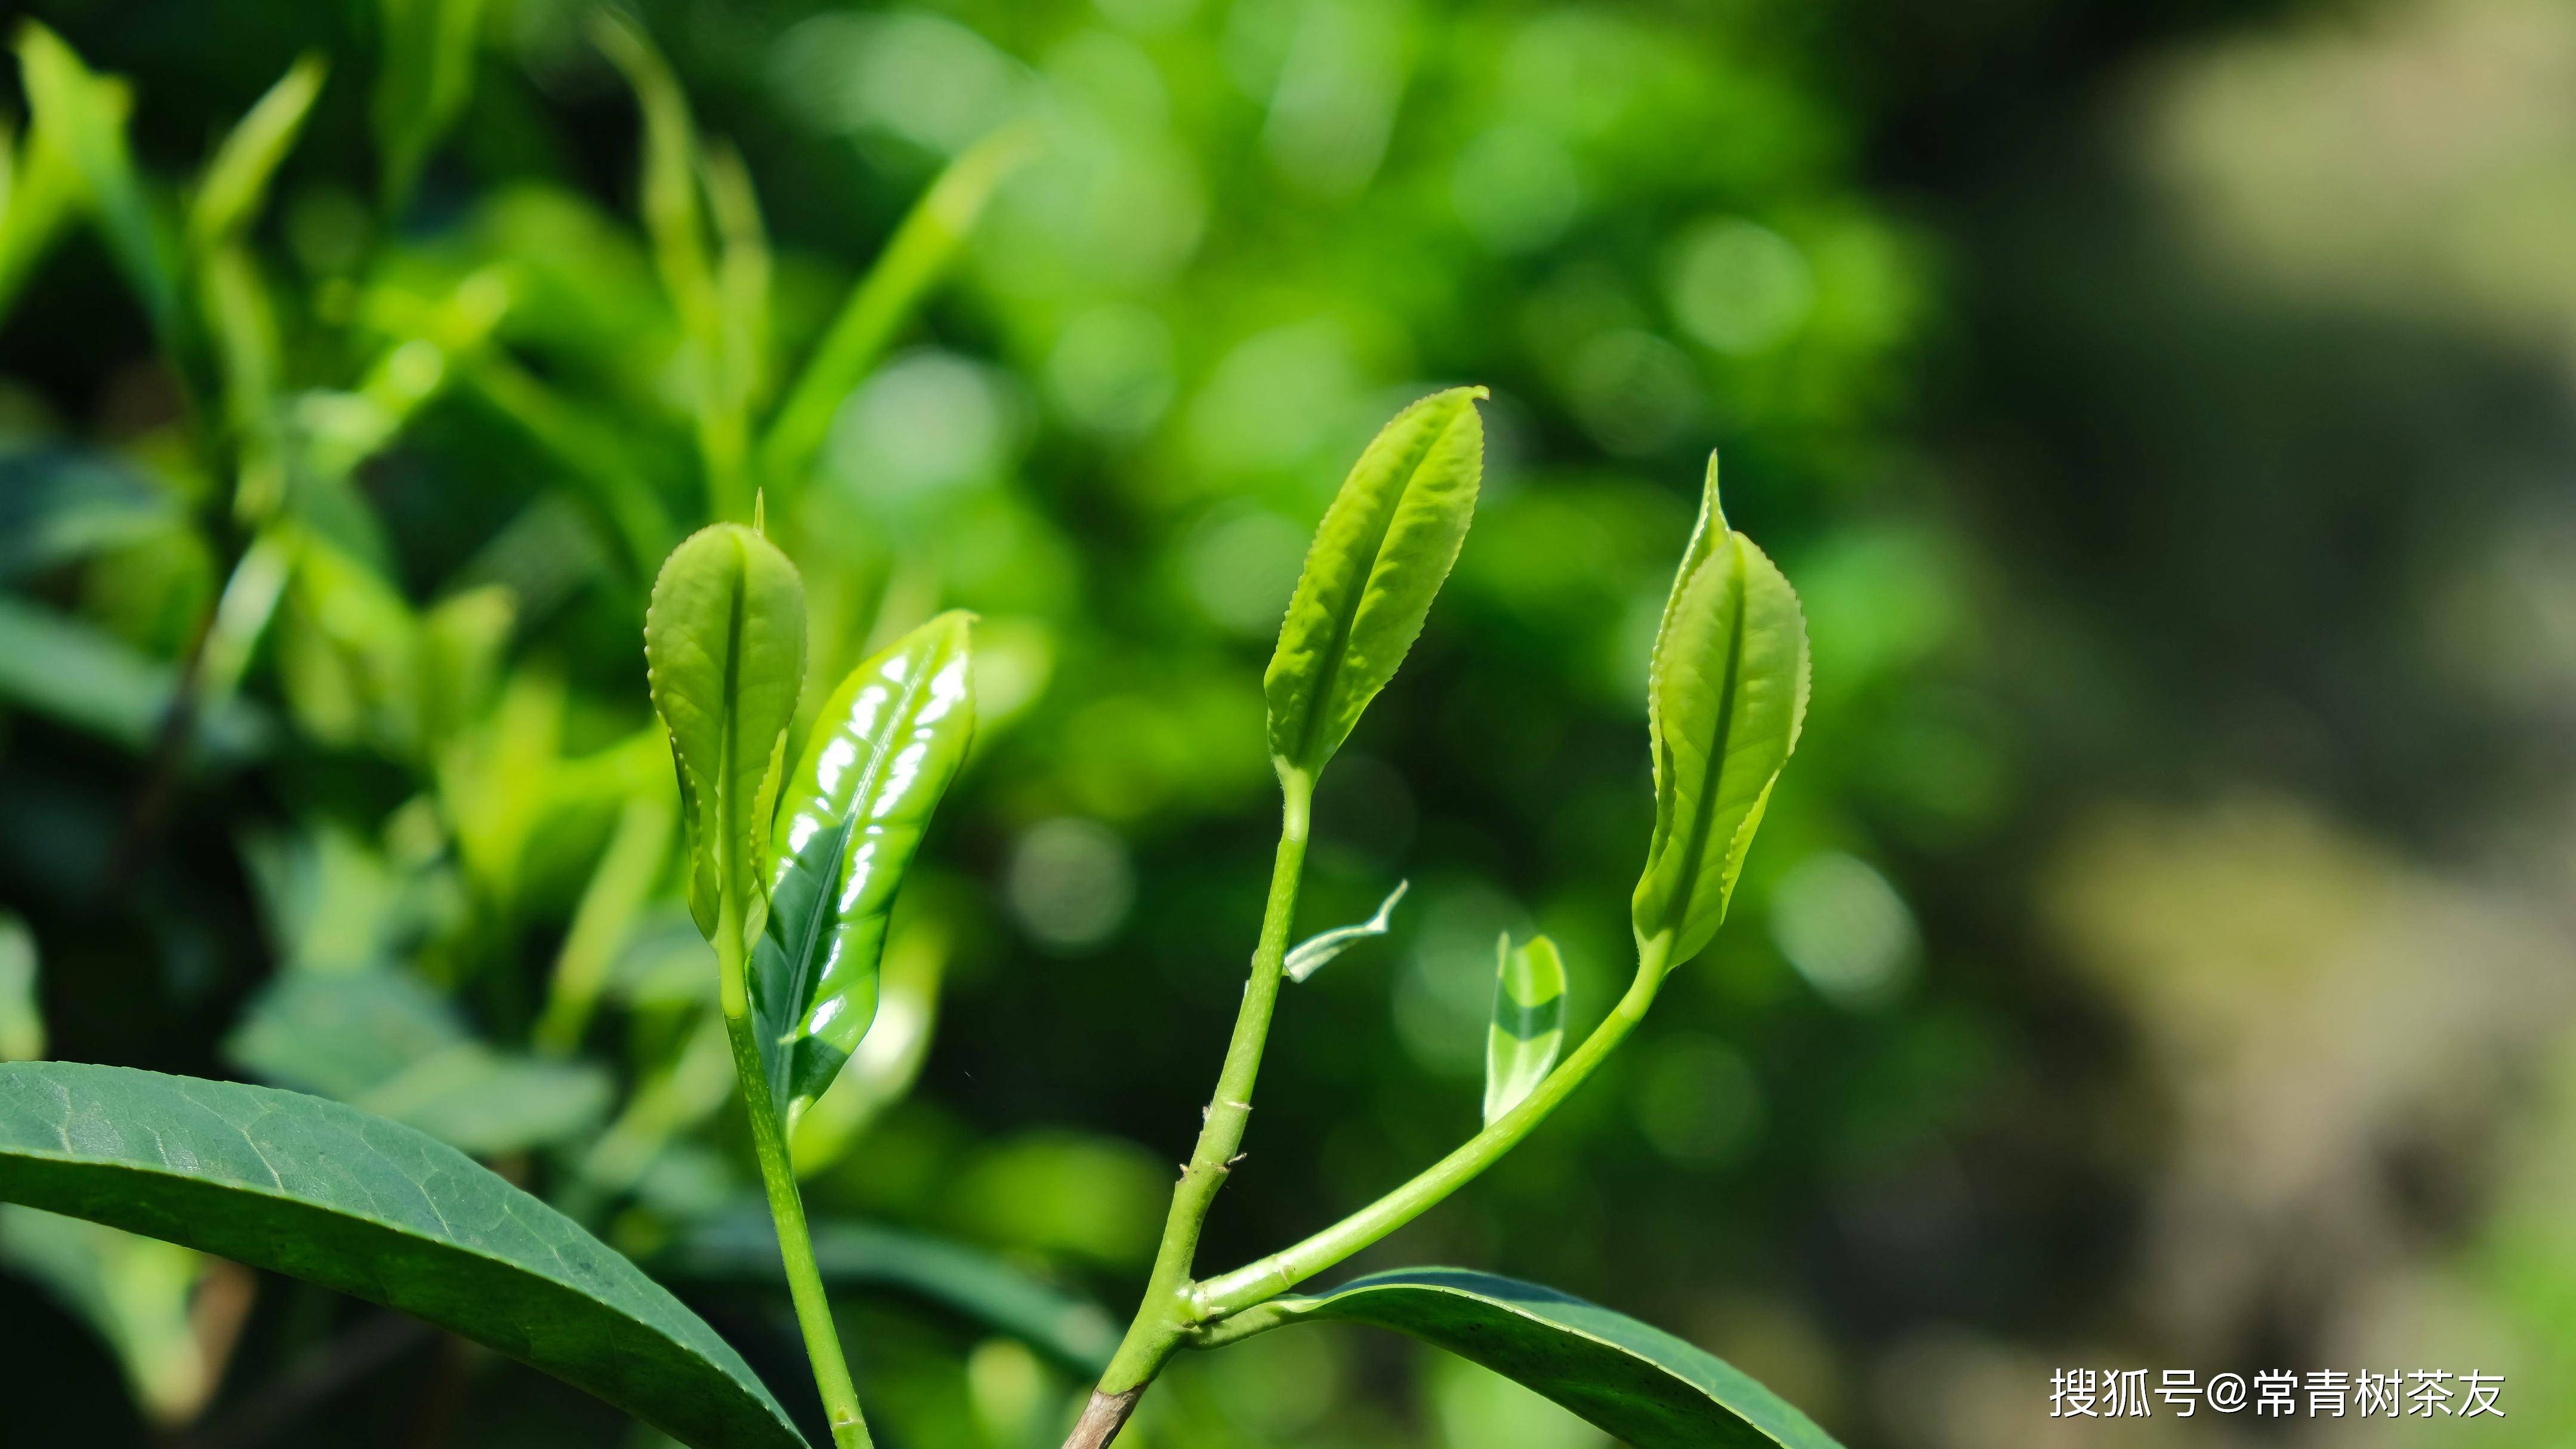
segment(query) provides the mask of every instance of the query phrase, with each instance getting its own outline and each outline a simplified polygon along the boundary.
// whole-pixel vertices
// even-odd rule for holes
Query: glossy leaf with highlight
[[[953,612],[933,620],[857,667],[825,703],[778,810],[768,880],[773,904],[751,962],[753,1008],[774,1101],[790,1122],[829,1086],[874,1021],[887,924],[898,888],[938,802],[965,757],[973,729],[969,660],[970,615]]]
[[[1393,912],[1409,889],[1409,880],[1400,880],[1368,920],[1319,933],[1290,949],[1283,959],[1283,972],[1290,981],[1302,983],[1339,955],[1363,940],[1384,936],[1391,928]]]
[[[1711,458],[1699,518],[1659,625],[1649,673],[1647,705],[1657,813],[1648,858],[1632,902],[1633,927],[1641,948],[1659,941],[1665,970],[1687,961],[1707,945],[1720,923],[1777,778],[1798,740],[1809,692],[1809,653],[1803,613],[1796,593],[1772,561],[1744,535],[1729,528],[1719,505],[1716,460]]]
[[[1488,394],[1482,387],[1461,387],[1434,394],[1403,409],[1368,445],[1324,515],[1295,588],[1265,680],[1270,752],[1279,768],[1317,775],[1409,652],[1459,551],[1472,517],[1482,469],[1483,433],[1475,402]]]

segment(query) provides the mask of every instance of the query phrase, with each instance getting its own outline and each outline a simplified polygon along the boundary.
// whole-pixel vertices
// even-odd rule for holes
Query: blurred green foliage
[[[2197,761],[2178,701],[2243,689],[2303,638],[2156,571],[2199,546],[2278,593],[2310,576],[2260,547],[2203,543],[2162,487],[2232,453],[2223,425],[2174,435],[2200,373],[2185,342],[2161,394],[2033,346],[1983,359],[1956,345],[1955,314],[2092,295],[2091,252],[1993,202],[1967,280],[1887,174],[2031,125],[2011,106],[1960,101],[1957,58],[2115,54],[2168,17],[1910,18],[1873,5],[1436,6],[1363,0],[1061,0],[909,6],[647,3],[619,24],[572,0],[59,4],[9,101],[0,334],[0,899],[29,929],[0,937],[0,1049],[248,1077],[345,1097],[481,1152],[647,1261],[724,1226],[755,1189],[676,859],[676,802],[635,645],[651,570],[687,528],[761,506],[808,582],[814,683],[945,608],[976,610],[981,735],[896,918],[878,1027],[797,1140],[820,1218],[956,1238],[1119,1308],[1133,1292],[1241,985],[1270,839],[1259,673],[1317,514],[1368,433],[1401,403],[1452,382],[1493,388],[1482,515],[1420,646],[1323,785],[1303,932],[1357,918],[1410,878],[1395,925],[1290,996],[1239,1183],[1210,1226],[1209,1259],[1240,1262],[1369,1199],[1475,1128],[1496,935],[1559,942],[1579,1034],[1626,979],[1626,904],[1652,817],[1642,717],[1645,657],[1709,448],[1723,452],[1730,512],[1799,586],[1817,660],[1812,724],[1718,944],[1612,1067],[1510,1163],[1382,1252],[1507,1269],[1624,1307],[1731,1357],[1856,1446],[1908,1442],[1893,1394],[1923,1323],[2085,1334],[2155,1109],[2110,1080],[2139,1048],[2084,989],[2032,968],[2023,867],[2091,780]],[[263,1279],[239,1330],[175,1337],[173,1305],[206,1268],[0,1225],[16,1264],[0,1313],[98,1323],[135,1388],[131,1421],[44,1420],[111,1444],[190,1417],[217,1443],[321,1368],[347,1404],[295,1402],[268,1442],[346,1443],[349,1404],[506,1444],[618,1432],[524,1373],[384,1336],[350,1307]],[[1592,1445],[1598,1436],[1481,1371],[1318,1331],[1180,1367],[1137,1431],[1150,1445]],[[1041,1444],[1080,1375],[971,1316],[852,1288],[846,1337],[889,1444]],[[119,1394],[90,1340],[70,1335],[0,1378],[41,1416]],[[801,1381],[776,1295],[741,1280],[693,1287],[773,1383]],[[1926,441],[1977,367],[2040,399],[2034,434]],[[2021,493],[2012,460],[2097,414],[2132,451]],[[2134,549],[2085,549],[2097,521],[2171,525]],[[2275,540],[2328,505],[2230,516]],[[1989,453],[2006,485],[1956,486]]]

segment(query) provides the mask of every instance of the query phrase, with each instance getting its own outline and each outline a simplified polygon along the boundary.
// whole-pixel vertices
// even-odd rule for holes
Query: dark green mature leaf
[[[950,1313],[970,1324],[1017,1339],[1058,1364],[1088,1379],[1103,1373],[1119,1339],[1119,1326],[1100,1306],[1035,1277],[994,1255],[942,1238],[859,1223],[823,1221],[811,1228],[817,1265],[827,1284],[835,1290],[892,1291]],[[688,1235],[674,1250],[654,1260],[656,1272],[667,1279],[777,1282],[783,1279],[774,1227],[763,1213],[723,1218]]]
[[[1717,461],[1711,456],[1699,517],[1661,621],[1648,677],[1649,724],[1656,795],[1656,820],[1647,862],[1632,902],[1633,926],[1641,947],[1660,938],[1666,970],[1694,957],[1715,934],[1775,783],[1799,737],[1809,692],[1808,644],[1800,601],[1784,576],[1748,538],[1728,527],[1719,504]]]
[[[752,960],[752,993],[764,1058],[779,1111],[792,1119],[829,1086],[874,1020],[887,923],[896,894],[933,811],[966,755],[973,727],[969,661],[970,615],[953,611],[929,622],[857,668],[826,702],[777,813],[770,873],[771,911]]]
[[[803,1441],[745,1364],[707,1325],[625,1259],[534,1198],[425,1135],[332,1101],[277,1090],[77,1063],[0,1064],[0,1198],[194,1247],[407,1311],[572,1383],[699,1449],[804,1449]]]
[[[1490,1125],[1526,1097],[1551,1070],[1561,1049],[1565,1009],[1566,975],[1560,953],[1551,939],[1540,935],[1514,950],[1506,934],[1498,944],[1498,973],[1489,1032],[1483,1120]]]
[[[745,904],[744,928],[756,941],[766,884],[761,869],[782,771],[786,737],[803,679],[806,642],[802,580],[780,550],[752,528],[720,523],[690,536],[668,558],[654,587],[645,627],[650,695],[668,730],[678,771],[691,859],[689,903],[701,931],[712,940],[717,929],[719,891],[734,892]]]
[[[1488,394],[1479,386],[1436,393],[1402,410],[1365,449],[1322,519],[1287,612],[1276,650],[1265,675],[1271,753],[1279,766],[1315,776],[1346,737],[1366,706],[1393,676],[1422,627],[1433,599],[1450,571],[1471,520],[1481,474],[1483,434],[1474,402]]]
[[[1284,1321],[1336,1319],[1390,1328],[1469,1359],[1553,1400],[1637,1449],[1839,1449],[1835,1442],[1799,1411],[1736,1369],[1679,1338],[1607,1309],[1547,1288],[1468,1270],[1435,1267],[1398,1270],[1364,1277],[1323,1295],[1276,1300],[1271,1306]]]

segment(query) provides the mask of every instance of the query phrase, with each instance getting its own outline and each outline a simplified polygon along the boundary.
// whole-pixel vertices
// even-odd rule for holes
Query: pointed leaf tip
[[[1290,981],[1302,983],[1339,955],[1362,940],[1387,934],[1391,927],[1392,914],[1409,889],[1409,880],[1400,880],[1367,921],[1328,930],[1300,943],[1289,951],[1283,961],[1283,970]]]
[[[1646,866],[1632,901],[1632,923],[1641,947],[1660,938],[1665,970],[1702,951],[1719,927],[1772,789],[1799,737],[1810,687],[1808,644],[1802,607],[1786,577],[1748,537],[1727,527],[1718,499],[1716,462],[1712,456],[1699,517],[1659,625],[1649,669],[1648,714],[1657,813]]]

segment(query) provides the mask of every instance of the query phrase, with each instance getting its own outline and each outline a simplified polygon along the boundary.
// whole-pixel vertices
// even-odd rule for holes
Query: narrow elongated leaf
[[[379,0],[381,68],[373,100],[372,116],[381,154],[381,184],[386,210],[396,212],[407,198],[429,156],[469,99],[484,0]]]
[[[753,957],[753,1002],[775,1100],[790,1122],[828,1087],[874,1020],[887,923],[897,891],[936,805],[964,758],[973,729],[969,666],[970,615],[952,612],[931,621],[856,668],[824,705],[777,814],[770,876],[772,911]]]
[[[1028,133],[1012,127],[979,142],[950,164],[909,212],[877,258],[859,280],[787,394],[760,445],[761,472],[773,485],[795,482],[825,440],[835,414],[882,357],[934,285],[945,275],[998,185],[1024,161],[1032,148]]]
[[[1283,1321],[1338,1319],[1392,1329],[1474,1361],[1541,1394],[1637,1449],[1839,1449],[1835,1442],[1795,1408],[1730,1365],[1679,1338],[1613,1311],[1544,1287],[1458,1268],[1415,1268],[1371,1275],[1321,1295],[1278,1300],[1271,1306]]]
[[[293,146],[327,75],[327,64],[318,53],[304,53],[234,127],[213,156],[190,209],[189,234],[192,245],[205,250],[232,237],[255,219],[275,172]]]
[[[184,332],[179,273],[170,238],[151,205],[125,135],[130,96],[123,82],[93,73],[56,33],[31,20],[20,29],[17,45],[28,101],[35,123],[70,162],[104,240],[165,346],[177,342]]]
[[[1302,983],[1340,954],[1362,940],[1385,935],[1391,927],[1392,913],[1409,888],[1409,881],[1400,880],[1369,920],[1322,932],[1291,948],[1283,960],[1283,970],[1290,981]]]
[[[719,889],[737,891],[746,905],[745,930],[756,941],[767,884],[760,871],[782,772],[785,742],[804,672],[805,634],[802,584],[792,564],[758,532],[738,525],[717,524],[690,537],[668,558],[654,587],[645,627],[650,695],[669,732],[680,783],[692,865],[689,894],[693,917],[710,940],[717,930]]]
[[[1098,1305],[1033,1276],[992,1254],[946,1239],[861,1223],[822,1221],[811,1227],[817,1265],[827,1285],[836,1291],[892,1292],[948,1312],[974,1326],[1015,1338],[1065,1368],[1090,1379],[1104,1371],[1119,1339],[1119,1327]],[[783,1282],[775,1230],[765,1213],[748,1213],[720,1219],[690,1234],[653,1264],[660,1275],[673,1280]]]
[[[801,1438],[746,1365],[710,1328],[633,1265],[552,1209],[430,1137],[338,1103],[266,1088],[65,1062],[0,1064],[0,1199],[99,1222],[301,1278],[416,1315],[574,1384],[699,1449],[805,1449]]]
[[[1472,516],[1481,474],[1483,434],[1474,402],[1488,394],[1479,386],[1436,393],[1402,410],[1366,448],[1324,515],[1286,614],[1277,648],[1265,674],[1271,754],[1280,766],[1315,776],[1342,743],[1367,705],[1395,673],[1415,639],[1457,555]]]
[[[39,128],[31,126],[22,138],[12,137],[5,126],[0,126],[0,171],[6,171],[5,196],[0,196],[0,318],[4,318],[18,291],[59,234],[79,191],[78,178],[70,160]]]
[[[1666,970],[1694,957],[1716,933],[1774,785],[1799,736],[1809,691],[1809,656],[1803,613],[1794,590],[1770,559],[1744,535],[1729,528],[1719,505],[1716,461],[1711,457],[1701,511],[1660,624],[1649,673],[1649,723],[1656,798],[1656,821],[1645,868],[1632,900],[1633,926],[1640,945],[1661,939]]]
[[[1514,950],[1506,934],[1498,944],[1498,973],[1489,1032],[1483,1120],[1491,1125],[1528,1095],[1554,1066],[1563,1040],[1566,977],[1560,953],[1552,940],[1542,934]]]
[[[0,596],[0,705],[22,707],[138,751],[149,748],[165,720],[177,682],[175,669],[90,624]],[[237,699],[205,708],[190,739],[198,764],[233,765],[266,749],[272,734],[270,718],[247,702]]]
[[[112,456],[63,448],[33,447],[0,453],[0,581],[10,581],[120,545],[135,542],[181,523],[183,515],[168,496]]]

